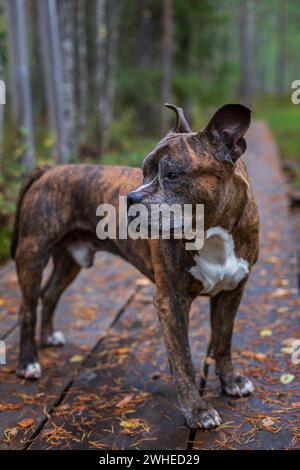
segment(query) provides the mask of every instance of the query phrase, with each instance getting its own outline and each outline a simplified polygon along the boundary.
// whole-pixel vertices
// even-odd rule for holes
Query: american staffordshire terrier
[[[231,359],[231,342],[235,318],[250,271],[258,256],[259,223],[258,212],[245,164],[240,158],[246,149],[245,134],[250,124],[250,109],[238,104],[227,104],[216,111],[205,128],[199,132],[192,132],[180,107],[166,105],[176,112],[176,125],[144,159],[142,169],[117,166],[106,166],[74,164],[37,168],[31,173],[20,191],[12,240],[12,256],[15,260],[19,282],[22,291],[20,356],[17,374],[28,379],[38,379],[41,373],[35,336],[36,313],[39,297],[42,301],[42,323],[41,338],[42,346],[58,346],[64,344],[64,335],[53,327],[54,310],[62,293],[76,277],[82,268],[92,266],[95,251],[105,250],[121,256],[156,284],[156,293],[154,299],[165,341],[172,375],[178,391],[180,407],[189,427],[211,429],[221,424],[221,416],[202,399],[197,388],[188,339],[189,312],[192,301],[201,294],[210,297],[211,321],[211,355],[214,359],[223,390],[229,395],[244,396],[254,391],[253,383],[246,377],[235,371]],[[184,240],[166,239],[133,239],[100,240],[96,235],[96,210],[100,203],[113,203],[118,211],[118,197],[127,195],[129,204],[142,203],[147,206],[154,204],[204,204],[205,239],[203,249],[196,251],[186,251]],[[44,288],[41,288],[42,273],[51,256],[53,260],[53,271]]]

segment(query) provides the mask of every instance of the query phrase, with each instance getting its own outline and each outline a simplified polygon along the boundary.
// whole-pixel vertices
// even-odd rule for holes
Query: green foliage
[[[292,104],[290,96],[280,98],[276,98],[269,96],[260,101],[255,108],[255,115],[260,118],[266,120],[270,126],[278,143],[282,157],[286,159],[291,159],[300,161],[300,135],[299,131],[300,115],[300,105],[296,105]]]

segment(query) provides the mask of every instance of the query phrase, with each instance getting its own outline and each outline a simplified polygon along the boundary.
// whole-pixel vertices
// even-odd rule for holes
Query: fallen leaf
[[[281,352],[285,353],[286,354],[293,354],[294,350],[294,348],[292,347],[287,347],[289,346],[281,348]]]
[[[273,264],[277,262],[278,260],[279,259],[275,256],[271,256],[267,258],[266,261],[268,263]]]
[[[90,320],[94,320],[96,317],[96,312],[95,308],[89,308],[85,310],[85,316],[87,316]]]
[[[123,418],[120,423],[120,424],[124,431],[128,432],[126,433],[131,433],[137,429],[141,427],[145,432],[149,432],[149,427],[145,420],[138,418],[134,418],[128,419],[124,416]]]
[[[22,428],[26,428],[32,426],[33,423],[34,425],[34,420],[30,418],[26,418],[28,419],[23,419],[23,420],[17,423],[17,427],[18,426]]]
[[[249,350],[245,350],[241,352],[241,354],[242,356],[261,361],[265,361],[267,358],[266,354],[260,352],[256,352]]]
[[[6,410],[14,410],[22,408],[22,406],[21,404],[5,403],[0,403],[0,412]]]
[[[281,298],[290,294],[292,292],[288,289],[280,288],[277,288],[272,294],[272,296],[277,298]]]
[[[262,420],[261,422],[263,427],[268,427],[272,426],[276,423],[272,418],[268,417],[263,419]]]
[[[272,330],[270,329],[265,328],[266,329],[262,329],[260,332],[260,336],[263,337],[268,337],[272,335]]]
[[[0,298],[0,306],[5,304],[6,302],[4,299]]]
[[[283,307],[279,307],[277,310],[278,313],[284,313],[290,310],[289,309],[289,308],[285,306]]]
[[[294,380],[295,376],[292,374],[282,374],[280,378],[281,383],[285,384],[289,384],[290,383]]]
[[[127,395],[120,401],[116,404],[116,407],[121,408],[125,406],[131,401],[134,396],[134,394],[129,394]]]
[[[71,357],[69,362],[72,363],[77,363],[82,361],[83,360],[83,356],[79,355],[75,355]]]
[[[127,354],[125,353],[129,352],[129,348],[127,347],[120,347],[122,348],[118,348],[113,351],[116,352],[118,354]]]

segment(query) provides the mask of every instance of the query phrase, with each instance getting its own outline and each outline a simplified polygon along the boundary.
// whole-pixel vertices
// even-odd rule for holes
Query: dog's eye
[[[166,178],[170,180],[174,180],[180,177],[180,173],[172,172],[168,172],[166,176]]]

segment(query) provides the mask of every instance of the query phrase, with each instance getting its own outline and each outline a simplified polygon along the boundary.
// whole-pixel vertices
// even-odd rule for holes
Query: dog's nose
[[[141,202],[141,196],[137,193],[133,191],[127,194],[127,204],[128,208],[134,204],[137,204]]]

